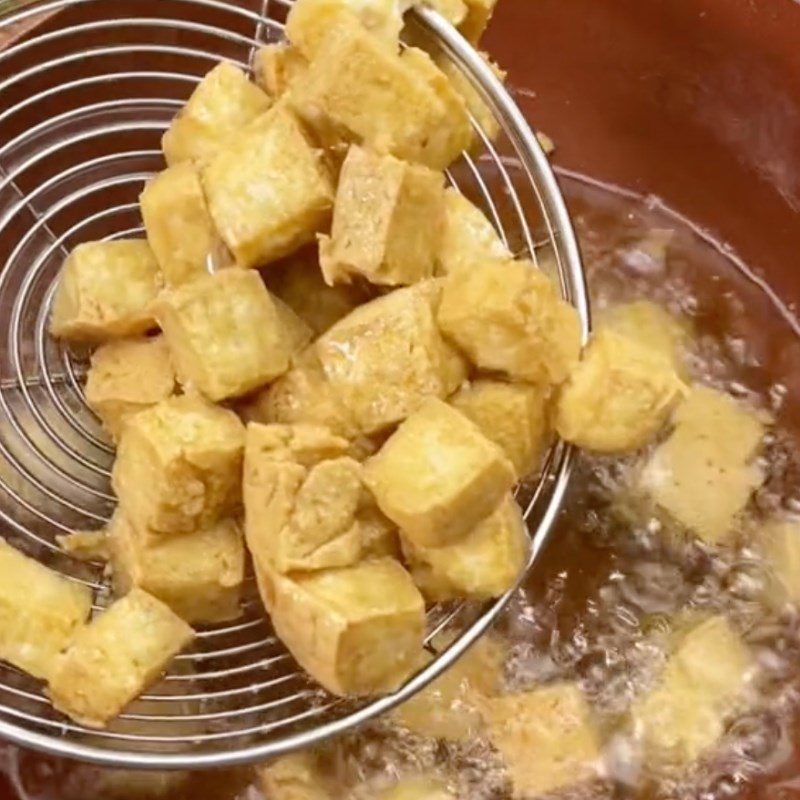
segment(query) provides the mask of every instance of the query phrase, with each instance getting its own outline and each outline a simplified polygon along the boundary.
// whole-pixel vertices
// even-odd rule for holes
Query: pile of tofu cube
[[[10,589],[1,603],[20,621],[0,636],[0,656],[46,682],[55,707],[85,725],[103,727],[162,673],[193,636],[193,628],[237,618],[248,560],[273,628],[302,667],[327,690],[339,695],[371,695],[395,690],[424,663],[425,604],[455,598],[482,601],[500,596],[515,584],[528,559],[528,536],[512,491],[518,480],[534,475],[554,435],[601,453],[629,452],[651,442],[689,392],[676,360],[618,325],[599,329],[581,358],[580,320],[549,277],[528,261],[515,259],[482,211],[446,183],[443,170],[476,142],[471,116],[492,136],[498,125],[463,77],[419,48],[398,44],[403,11],[395,0],[296,0],[287,22],[288,42],[266,46],[256,55],[255,83],[233,64],[221,62],[204,77],[162,138],[167,168],[148,182],[140,198],[147,238],[78,244],[63,266],[52,308],[50,333],[66,343],[94,347],[85,394],[117,448],[112,481],[119,505],[107,529],[64,536],[61,545],[76,557],[108,559],[117,600],[90,621],[91,593],[3,544],[0,557],[27,589],[15,602]],[[438,5],[475,42],[492,13],[492,0],[451,0]],[[666,444],[660,458],[683,458]]]

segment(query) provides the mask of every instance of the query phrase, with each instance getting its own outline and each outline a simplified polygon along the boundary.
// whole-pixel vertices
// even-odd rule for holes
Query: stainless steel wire
[[[72,530],[101,527],[115,506],[108,479],[114,451],[82,396],[87,356],[50,339],[47,328],[55,278],[65,254],[82,240],[142,235],[137,199],[146,178],[163,167],[158,139],[203,73],[223,57],[246,68],[260,44],[281,39],[289,0],[30,0],[0,14],[0,40],[24,26],[28,32],[0,52],[0,309],[6,334],[0,338],[0,533],[17,547],[95,591],[98,609],[110,598],[101,566],[83,563],[62,552],[54,537]],[[444,670],[484,632],[504,606],[508,596],[484,607],[450,606],[431,609],[427,646],[436,657],[399,692],[376,700],[355,702],[329,697],[304,675],[270,630],[251,580],[241,620],[200,631],[194,649],[178,657],[164,680],[135,703],[107,731],[88,730],[54,712],[39,683],[9,666],[0,666],[0,736],[49,753],[117,766],[160,768],[197,768],[229,765],[262,759],[312,744],[367,721],[411,696]],[[482,59],[435,13],[421,8],[409,22],[466,73],[502,125],[502,134],[494,144],[475,122],[483,152],[466,156],[448,172],[450,181],[483,208],[511,249],[535,259],[543,246],[556,261],[563,294],[578,307],[586,335],[589,317],[580,259],[567,212],[544,154],[514,103]],[[519,490],[533,539],[530,563],[535,562],[560,507],[571,466],[571,450],[559,443],[549,452],[539,484]],[[444,631],[450,647],[436,651]]]

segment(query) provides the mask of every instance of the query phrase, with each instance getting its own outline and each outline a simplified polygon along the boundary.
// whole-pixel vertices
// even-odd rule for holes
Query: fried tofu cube
[[[139,587],[163,602],[189,624],[211,624],[235,619],[241,615],[240,603],[245,563],[245,553],[242,533],[234,520],[226,519],[190,533],[164,537],[136,529],[119,508],[110,523],[108,533],[112,555],[114,586],[118,597],[126,594],[134,587]]]
[[[257,407],[253,416],[256,421],[268,423],[319,425],[327,428],[334,434],[349,440],[358,438],[359,428],[352,416],[334,391],[324,372],[314,349],[310,348],[296,359],[292,368],[257,397],[255,401]]]
[[[565,683],[546,686],[532,691],[487,699],[484,706],[490,740],[504,758],[514,790],[515,796],[536,797],[575,785],[592,781],[598,774],[601,756],[600,740],[587,703],[577,684]]]
[[[554,284],[530,262],[523,261],[497,262],[488,261],[473,264],[469,270],[456,270],[446,277],[438,317],[439,326],[479,368],[503,372],[512,378],[535,383],[561,384],[578,361],[581,344],[580,324],[576,310],[560,297]]]
[[[469,742],[482,733],[483,729],[482,705],[485,699],[498,693],[502,684],[502,672],[505,655],[505,648],[499,639],[492,635],[488,635],[478,641],[454,664],[424,689],[398,707],[392,714],[393,721],[416,735],[452,742]]]
[[[389,693],[402,685],[421,664],[425,626],[424,600],[409,575],[396,560],[385,558],[365,561],[350,567],[284,576],[273,570],[269,564],[256,560],[255,565],[260,591],[276,632],[301,666],[328,691],[341,696]]]
[[[360,143],[377,152],[388,153],[404,160],[422,163],[434,169],[446,168],[472,140],[465,106],[459,97],[453,106],[451,97],[440,96],[428,71],[419,67],[419,58],[405,59],[387,48],[358,23],[338,26],[322,42],[304,79],[293,84],[289,99],[294,108],[327,140],[335,135],[346,141]]]
[[[151,338],[141,338],[113,341],[101,346],[93,353],[85,387],[85,399],[90,408],[98,415],[104,427],[116,441],[126,420],[140,411],[150,407],[172,395],[175,387],[175,376],[168,349],[162,336]]]
[[[630,338],[620,335],[609,329],[602,329],[594,334],[579,363],[571,373],[558,398],[555,417],[555,428],[562,438],[584,449],[606,453],[622,453],[640,449],[654,439],[675,409],[688,393],[688,389],[678,376],[671,363],[658,353]]]
[[[208,260],[218,244],[218,239],[206,202],[197,168],[190,162],[183,162],[165,170],[148,181],[140,197],[140,207],[148,240],[168,286],[176,286],[206,274],[208,270]]]
[[[427,282],[392,292],[360,307],[336,324],[315,343],[316,352],[330,384],[363,433],[368,435],[388,428],[414,412],[429,397],[447,398],[466,378],[466,366],[460,356],[442,337],[435,320],[440,287],[436,282]]]
[[[54,298],[49,330],[55,337],[78,342],[98,343],[109,339],[142,334],[155,327],[153,303],[162,286],[163,279],[155,258],[147,242],[143,240],[120,240],[105,242],[91,242],[78,245],[70,254],[63,265]]]
[[[256,119],[202,168],[201,176],[211,215],[220,235],[240,267],[262,266],[289,254],[314,238],[328,223],[333,202],[334,186],[322,152],[314,148],[301,123],[285,104],[281,103]]]
[[[767,598],[771,605],[780,611],[787,603],[795,604],[800,603],[800,524],[795,520],[782,520],[778,519],[768,523],[761,532],[760,537],[768,570],[767,591]]]
[[[437,258],[437,273],[445,275],[483,261],[503,261],[512,259],[511,253],[498,234],[494,227],[480,210],[457,190],[449,187],[445,192],[445,220]]]
[[[210,525],[222,518],[234,515],[241,503],[241,473],[244,444],[244,428],[235,413],[209,404],[193,396],[186,395],[168,399],[132,418],[123,430],[112,475],[112,484],[126,515],[137,528],[157,533],[185,533]]]
[[[403,26],[400,3],[396,0],[296,0],[287,18],[286,33],[293,45],[308,59],[313,59],[338,25],[359,23],[379,44],[391,52],[396,52],[399,46],[400,32]]]
[[[411,574],[426,599],[435,602],[457,598],[476,600],[487,600],[501,596],[513,586],[525,565],[529,546],[529,539],[521,511],[510,493],[496,511],[477,524],[475,528],[462,539],[453,544],[441,547],[417,547],[409,540],[403,540],[403,547]]]
[[[303,751],[278,758],[257,769],[264,795],[271,800],[334,800],[341,795],[336,792],[332,781],[321,768],[319,755],[312,751]]]
[[[445,782],[432,776],[405,777],[396,784],[378,795],[378,800],[455,800],[455,795],[448,790]]]
[[[532,473],[538,466],[548,443],[548,394],[539,387],[527,384],[511,384],[500,381],[481,379],[463,387],[449,400],[450,404],[477,425],[485,436],[501,448],[514,465],[518,478],[523,478]]]
[[[763,481],[763,470],[753,461],[765,431],[765,416],[750,409],[721,392],[697,385],[675,413],[673,433],[655,451],[644,469],[639,482],[640,487],[656,506],[681,527],[709,544],[720,544],[728,540],[734,531],[736,520],[744,509],[752,493]]]
[[[425,50],[414,47],[407,47],[402,51],[401,58],[404,64],[425,80],[439,101],[441,118],[436,127],[429,136],[425,144],[425,162],[437,169],[444,169],[459,157],[461,153],[473,147],[475,134],[470,120],[468,107],[464,96],[459,92],[445,73]]]
[[[88,562],[108,561],[110,557],[109,542],[106,529],[97,530],[77,530],[65,535],[57,535],[56,540],[59,546],[67,553],[78,560]]]
[[[350,457],[334,457],[311,464],[302,464],[294,459],[286,438],[318,432],[321,446],[338,450],[345,443],[321,429],[292,430],[284,426],[265,426],[252,423],[247,427],[243,488],[245,512],[245,530],[249,549],[257,560],[267,560],[278,572],[307,571],[352,565],[361,557],[361,533],[356,517],[362,494],[361,465]]]
[[[497,0],[464,0],[467,7],[467,15],[465,19],[458,27],[467,40],[474,44],[478,42],[489,23],[493,14]]]
[[[66,646],[74,633],[88,618],[92,605],[92,593],[89,587],[62,576],[22,553],[4,541],[0,541],[0,654],[0,658],[38,678],[47,680],[51,676],[57,656]]]
[[[331,237],[320,236],[320,264],[327,284],[348,283],[360,275],[372,284],[391,286],[408,285],[433,276],[436,253],[444,218],[443,175],[420,165],[412,165],[389,156],[374,153],[352,145],[342,167],[334,209]]]
[[[484,436],[478,427],[458,411],[439,400],[429,399],[398,428],[377,454],[365,463],[364,478],[383,513],[399,526],[405,539],[416,547],[442,547],[460,542],[486,517],[494,512],[515,481],[514,467],[499,447]]]
[[[453,88],[462,98],[469,112],[486,137],[492,141],[496,139],[500,131],[500,124],[497,118],[470,81],[465,74],[452,59],[446,57],[436,58],[437,65],[448,78]],[[480,52],[480,55],[501,82],[505,82],[506,74],[490,57],[487,53]],[[482,140],[476,133],[473,137],[475,145],[482,151],[484,145]]]
[[[295,46],[286,42],[266,44],[258,50],[255,57],[254,70],[256,83],[269,95],[276,100],[285,94],[290,88],[294,81],[303,77],[308,69],[308,61]]]
[[[289,356],[290,362],[299,354],[305,351],[307,347],[315,337],[312,329],[291,307],[278,297],[271,296],[277,315]]]
[[[190,283],[163,293],[156,307],[156,312],[179,379],[183,385],[192,387],[214,402],[244,395],[262,386],[288,370],[291,348],[290,333],[282,323],[282,315],[257,273],[240,269],[230,268],[198,279]]]
[[[77,631],[63,655],[59,658],[49,682],[49,694],[56,709],[88,727],[102,728],[160,676],[174,656],[187,646],[194,636],[192,628],[160,601],[139,589],[133,589],[128,595],[114,603],[99,617]]]
[[[634,729],[643,742],[647,759],[652,762],[688,764],[694,761],[717,742],[724,732],[726,720],[744,703],[747,684],[756,663],[745,645],[723,616],[712,616],[692,626],[680,636],[666,662],[657,686],[635,701],[631,711]]]
[[[289,306],[309,325],[316,335],[321,334],[369,298],[359,287],[350,285],[328,286],[325,282],[319,264],[316,247],[312,250],[307,248],[274,269],[268,270],[265,279],[271,293],[283,300]]]
[[[647,300],[639,300],[621,304],[610,309],[600,318],[599,327],[606,328],[631,339],[661,355],[672,364],[675,371],[682,380],[687,380],[689,376],[685,358],[685,350],[690,337],[688,326],[674,317],[662,307],[655,303]]]
[[[186,104],[179,112],[162,138],[162,146],[167,164],[171,166],[186,160],[204,160],[213,156],[244,126],[269,109],[272,101],[264,92],[251,82],[241,70],[228,62],[221,62],[208,73],[196,87]]]

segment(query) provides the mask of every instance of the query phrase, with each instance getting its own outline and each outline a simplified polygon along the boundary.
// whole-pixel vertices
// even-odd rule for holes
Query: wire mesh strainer
[[[144,235],[137,200],[145,180],[163,167],[159,137],[201,76],[223,57],[247,69],[257,45],[280,39],[289,2],[280,0],[55,0],[20,3],[0,14],[0,40],[18,34],[0,55],[0,310],[7,327],[0,345],[0,527],[8,541],[60,572],[95,588],[98,608],[108,596],[101,568],[76,561],[57,548],[56,535],[101,526],[115,506],[108,480],[114,451],[82,397],[86,357],[50,339],[46,330],[55,277],[67,252],[81,241]],[[508,598],[483,607],[440,605],[429,612],[429,641],[442,630],[453,635],[436,639],[451,642],[429,665],[396,694],[373,701],[352,702],[329,697],[306,677],[272,633],[251,584],[242,618],[234,623],[200,631],[193,650],[177,658],[167,678],[130,707],[107,731],[88,730],[53,711],[39,683],[8,666],[0,665],[0,736],[50,753],[112,765],[155,768],[223,766],[261,759],[312,744],[363,722],[411,696],[450,665],[492,622]],[[484,62],[446,22],[429,10],[419,10],[408,22],[461,67],[488,102],[504,131],[494,145],[475,124],[484,148],[480,156],[464,156],[449,172],[450,181],[485,210],[513,252],[556,265],[563,295],[577,306],[586,335],[588,308],[578,251],[569,218],[547,161],[516,106]],[[536,559],[560,506],[571,465],[571,450],[559,442],[549,452],[539,483],[518,491],[533,538],[530,564]]]

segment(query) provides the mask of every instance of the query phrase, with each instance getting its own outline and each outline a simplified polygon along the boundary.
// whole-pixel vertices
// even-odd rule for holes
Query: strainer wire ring
[[[366,722],[409,698],[443,672],[481,636],[497,617],[540,552],[560,509],[573,460],[573,450],[562,443],[556,446],[547,462],[551,472],[538,486],[525,515],[542,499],[548,505],[538,522],[527,567],[515,587],[485,609],[481,618],[455,639],[451,646],[396,693],[379,699],[338,719],[327,721],[313,730],[294,733],[279,740],[243,746],[231,751],[192,751],[164,753],[114,751],[72,740],[57,738],[0,719],[0,735],[30,747],[54,754],[112,766],[151,768],[197,768],[230,766],[267,758],[315,744]],[[589,310],[577,246],[568,216],[547,160],[510,97],[488,67],[454,29],[428,9],[415,12],[416,20],[435,34],[445,50],[462,69],[500,120],[504,130],[517,149],[524,170],[537,195],[559,267],[563,293],[578,309],[584,340],[588,332]],[[301,719],[314,717],[347,701],[334,700],[284,720],[255,726],[251,729],[190,737],[195,742],[252,734],[262,734]],[[213,0],[175,0],[238,14],[263,26],[274,24],[257,14]],[[94,0],[58,0],[15,14],[17,19],[76,5],[88,4]],[[24,718],[40,727],[52,725],[62,731],[74,725],[36,717],[14,710],[18,718]],[[105,731],[107,739],[142,741],[140,736]],[[535,245],[523,217],[522,221],[531,254],[535,258]],[[177,738],[148,736],[146,740],[175,744]],[[251,691],[252,686],[223,690],[226,697],[233,693]],[[308,695],[302,692],[289,697],[290,702]],[[445,627],[452,617],[446,617],[436,625]],[[189,702],[201,695],[178,696]],[[168,676],[168,680],[178,680],[180,676]],[[76,728],[79,734],[87,733],[81,728]],[[512,200],[516,194],[510,186]]]

